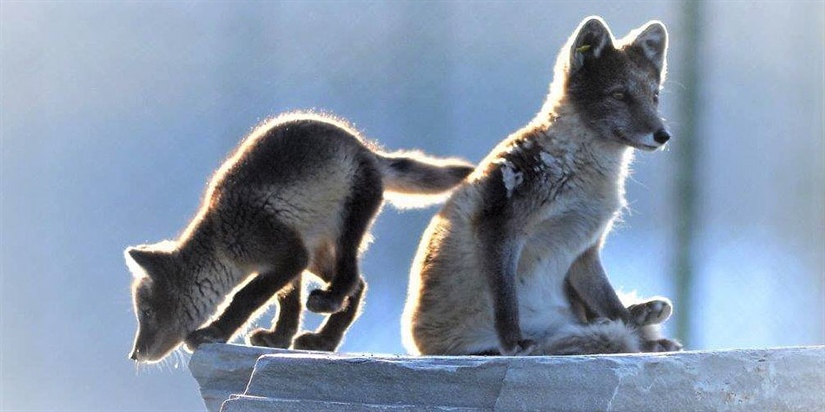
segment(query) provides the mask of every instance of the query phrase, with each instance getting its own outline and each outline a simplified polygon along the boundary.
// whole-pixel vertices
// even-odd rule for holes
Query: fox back
[[[396,198],[412,198],[415,204],[435,200],[461,182],[474,167],[460,160],[432,158],[417,152],[384,153],[345,122],[331,117],[305,113],[293,113],[273,119],[253,131],[215,173],[206,191],[201,208],[178,240],[128,248],[125,257],[136,278],[133,287],[134,306],[139,325],[131,358],[140,361],[158,361],[185,340],[191,349],[205,342],[226,342],[248,319],[277,295],[279,307],[277,325],[271,330],[257,330],[250,337],[250,343],[289,348],[300,323],[301,273],[306,270],[328,283],[326,288],[313,290],[306,301],[307,309],[331,316],[318,333],[303,334],[295,345],[302,349],[334,350],[359,310],[358,304],[366,286],[358,271],[358,254],[367,242],[369,228],[382,207],[385,191],[396,192]]]

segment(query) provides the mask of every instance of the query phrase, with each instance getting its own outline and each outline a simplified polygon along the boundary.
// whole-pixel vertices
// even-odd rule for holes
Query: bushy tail
[[[607,321],[598,323],[584,324],[571,324],[558,331],[545,341],[540,343],[536,354],[543,355],[580,355],[599,354],[632,353],[640,351],[640,339],[638,333],[633,327],[629,327],[620,321]]]
[[[420,152],[411,152],[407,151],[376,155],[382,172],[384,187],[386,193],[385,197],[397,207],[422,207],[443,201],[452,189],[458,185],[474,170],[474,166],[464,160],[453,158],[437,158],[428,156]]]
[[[629,353],[646,352],[668,352],[682,350],[682,345],[678,341],[666,338],[661,335],[661,325],[653,324],[635,327],[626,325],[621,321],[605,321],[587,324],[572,324],[567,326],[542,342],[539,342],[539,347],[532,355],[583,355]]]

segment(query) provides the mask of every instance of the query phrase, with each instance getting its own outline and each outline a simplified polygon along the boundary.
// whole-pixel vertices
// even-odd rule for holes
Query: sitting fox
[[[547,102],[534,120],[499,144],[452,195],[424,232],[413,266],[402,328],[406,347],[411,353],[434,355],[500,354],[505,355],[582,354],[679,350],[679,343],[661,337],[656,326],[668,318],[672,309],[667,299],[655,299],[625,308],[610,284],[598,255],[613,221],[625,205],[624,184],[634,148],[652,152],[671,139],[657,111],[660,88],[665,76],[667,34],[662,22],[650,22],[617,42],[601,17],[585,18],[560,52]]]
[[[124,255],[134,276],[133,289],[134,308],[139,323],[131,358],[137,361],[158,361],[185,341],[192,350],[203,342],[226,342],[252,315],[276,295],[280,308],[276,324],[272,330],[255,330],[249,337],[252,344],[309,349],[334,350],[359,311],[358,305],[366,286],[358,271],[359,250],[366,246],[365,236],[383,204],[385,190],[403,205],[405,199],[419,205],[434,201],[457,185],[474,169],[469,163],[455,159],[435,159],[416,152],[384,153],[365,140],[352,127],[333,117],[304,113],[296,113],[274,118],[253,131],[212,177],[199,211],[178,240],[127,248]],[[331,314],[319,331],[293,338],[299,327],[301,307],[300,297],[301,273],[307,270],[329,284],[325,289],[312,290],[305,305],[310,311]],[[231,292],[242,285],[216,320],[203,328]]]

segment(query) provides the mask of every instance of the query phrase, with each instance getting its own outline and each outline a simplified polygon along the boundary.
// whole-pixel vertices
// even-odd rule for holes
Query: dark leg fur
[[[582,323],[587,323],[600,317],[597,314],[585,304],[583,300],[571,285],[569,280],[565,282],[565,290],[571,306],[571,310],[578,320]]]
[[[260,328],[253,331],[249,334],[247,340],[249,344],[256,346],[279,348],[289,348],[295,335],[300,328],[302,304],[301,303],[301,276],[293,280],[287,291],[283,292],[278,295],[278,313],[272,329],[267,329]]]
[[[586,307],[588,311],[593,313],[597,316],[615,320],[621,320],[627,323],[631,323],[630,314],[618,297],[613,287],[610,283],[600,261],[598,246],[593,246],[578,257],[569,268],[566,278],[567,288],[575,291],[578,298]]]
[[[498,167],[488,175],[489,180],[483,190],[483,208],[478,215],[474,217],[484,273],[481,275],[486,279],[492,299],[494,326],[499,342],[499,350],[505,355],[529,355],[537,346],[535,341],[523,337],[520,325],[520,318],[516,288],[517,267],[524,239],[519,235],[521,222],[513,210],[517,207],[511,200],[504,185],[500,183],[503,179],[503,171]]]
[[[306,304],[308,310],[317,313],[334,313],[341,310],[345,299],[353,293],[358,283],[359,274],[358,263],[358,253],[362,240],[370,225],[373,218],[379,210],[383,201],[383,191],[380,172],[371,165],[365,165],[360,170],[359,176],[354,180],[351,197],[345,203],[343,221],[344,227],[336,245],[336,266],[335,273],[326,290],[318,289],[311,291]]]
[[[305,332],[294,339],[294,349],[326,351],[335,351],[341,342],[344,334],[360,313],[360,307],[362,298],[366,290],[367,284],[361,276],[354,292],[349,297],[344,308],[338,312],[328,316],[323,324],[314,332]]]
[[[290,229],[276,223],[261,222],[257,235],[251,233],[246,244],[240,245],[242,250],[246,250],[248,254],[247,259],[254,262],[268,264],[273,270],[259,274],[234,295],[231,302],[224,312],[211,324],[190,334],[185,340],[186,346],[193,350],[203,343],[220,343],[228,341],[248,320],[251,315],[265,304],[290,282],[301,274],[308,264],[308,254],[299,236]]]
[[[516,267],[520,251],[515,241],[502,241],[498,233],[503,232],[495,220],[488,219],[480,224],[480,236],[486,261],[485,266],[491,269],[485,274],[493,297],[494,325],[499,339],[500,349],[504,355],[528,355],[536,348],[536,342],[530,339],[524,339],[521,332],[515,282]]]

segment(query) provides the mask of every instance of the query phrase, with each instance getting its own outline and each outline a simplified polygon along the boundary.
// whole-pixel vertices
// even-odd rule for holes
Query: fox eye
[[[653,96],[653,101],[654,103],[658,103],[659,101],[659,90],[655,90]]]
[[[154,313],[153,309],[146,307],[148,308],[142,308],[140,312],[141,313],[141,317],[145,319],[148,319],[152,317]]]
[[[618,100],[625,100],[626,98],[626,94],[622,91],[615,91],[617,92],[613,92],[611,95],[612,98]]]

